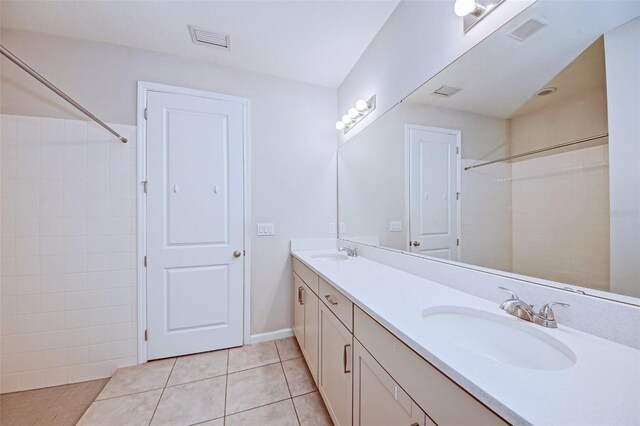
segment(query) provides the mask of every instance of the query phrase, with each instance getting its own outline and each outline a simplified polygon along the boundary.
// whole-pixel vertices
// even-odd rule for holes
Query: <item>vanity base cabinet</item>
[[[318,332],[319,310],[319,300],[316,295],[295,272],[293,275],[294,286],[293,297],[293,330],[313,378],[317,385],[318,357],[318,351],[319,337]]]
[[[507,425],[504,420],[457,385],[393,335],[360,309],[356,307],[354,311],[354,333],[356,338],[384,368],[419,405],[437,425],[471,425],[475,426],[494,425]]]
[[[343,426],[352,425],[352,375],[351,371],[352,359],[353,337],[350,332],[331,311],[321,302],[319,308],[320,344],[319,355],[318,387],[330,415],[335,425]]]
[[[419,407],[357,340],[354,340],[353,367],[354,374],[353,381],[353,424],[357,426],[387,426],[391,425],[408,426],[436,426]]]
[[[507,425],[504,420],[450,379],[353,303],[349,298],[294,257],[293,268],[293,329],[305,359],[332,420],[335,425],[379,426],[466,426]]]

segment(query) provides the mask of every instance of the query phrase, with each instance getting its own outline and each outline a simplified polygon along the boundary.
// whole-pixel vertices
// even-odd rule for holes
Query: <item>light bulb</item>
[[[356,110],[359,111],[364,111],[368,109],[369,107],[367,103],[367,102],[362,99],[359,99],[356,103]]]
[[[335,126],[337,130],[343,130],[345,128],[345,124],[341,121],[337,121]]]
[[[476,9],[476,0],[456,0],[454,7],[454,11],[457,16],[463,17],[474,12]]]
[[[341,121],[346,125],[350,124],[352,121],[351,117],[349,115],[345,114],[344,116],[343,114]]]
[[[360,115],[356,108],[350,108],[348,111],[348,115],[353,119],[357,118]]]

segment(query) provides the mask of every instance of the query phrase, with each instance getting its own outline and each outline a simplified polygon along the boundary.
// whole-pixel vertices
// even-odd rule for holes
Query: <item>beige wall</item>
[[[568,99],[562,102],[515,117],[510,120],[511,126],[511,150],[513,154],[525,152],[595,135],[606,133],[608,128],[607,101],[607,86],[603,85]],[[607,138],[602,138],[591,143],[581,144],[579,148],[607,143]],[[564,151],[556,150],[544,155],[552,155]],[[564,150],[573,151],[577,147],[571,147]]]
[[[337,97],[336,90],[152,52],[109,45],[14,31],[2,31],[2,43],[8,48],[104,120],[125,124],[136,124],[136,82],[140,80],[211,91],[249,98],[251,102],[251,262],[252,305],[251,334],[260,334],[290,327],[290,268],[288,250],[290,239],[328,236],[328,223],[335,221],[336,201],[335,160],[336,136],[334,127]],[[2,60],[2,94],[0,100],[0,112],[8,114],[63,118],[85,119],[70,107],[12,64]],[[275,222],[276,235],[272,237],[255,237],[255,225],[259,222]]]

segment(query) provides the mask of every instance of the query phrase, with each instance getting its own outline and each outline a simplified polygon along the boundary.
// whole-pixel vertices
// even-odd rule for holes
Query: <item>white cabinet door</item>
[[[304,350],[305,340],[305,327],[304,320],[305,322],[304,307],[304,292],[305,284],[294,272],[293,277],[294,284],[293,289],[293,330],[298,342],[300,348]]]
[[[147,101],[147,176],[148,184],[146,198],[147,240],[147,285],[148,359],[154,359],[243,345],[243,116],[243,103],[236,101],[226,101],[188,95],[149,91]]]
[[[386,426],[390,425],[407,426],[417,426],[434,425],[426,415],[408,395],[366,350],[356,339],[354,345],[354,400],[353,404],[354,426]]]
[[[349,331],[324,304],[319,304],[320,347],[319,366],[319,388],[334,423],[340,426],[352,425],[352,375],[351,371],[353,338]]]
[[[453,131],[416,126],[411,125],[408,134],[410,171],[409,186],[410,201],[409,236],[411,241],[410,250],[421,254],[453,260],[458,260],[458,241],[459,203],[457,199],[460,154],[457,149],[458,133]]]
[[[305,357],[314,381],[318,384],[318,372],[319,328],[319,298],[305,284],[304,291],[305,302],[304,309],[304,330],[305,328],[304,351]]]

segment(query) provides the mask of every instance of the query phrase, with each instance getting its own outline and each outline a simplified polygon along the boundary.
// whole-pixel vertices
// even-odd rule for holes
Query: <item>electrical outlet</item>
[[[339,225],[339,232],[341,236],[344,234],[346,234],[346,223],[344,222],[340,222]]]
[[[257,235],[260,236],[271,236],[275,234],[275,227],[273,223],[261,223],[257,224]]]
[[[336,234],[336,223],[334,222],[330,222],[329,225],[329,234],[334,235]]]

